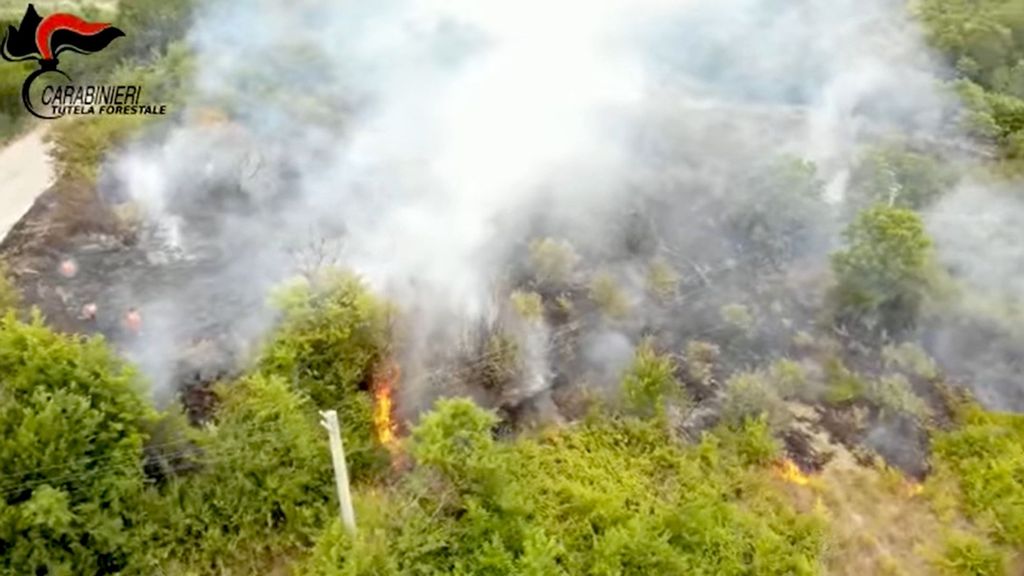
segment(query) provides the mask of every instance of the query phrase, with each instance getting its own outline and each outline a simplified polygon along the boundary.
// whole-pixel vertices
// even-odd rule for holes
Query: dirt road
[[[0,239],[6,236],[11,227],[29,210],[36,198],[52,184],[54,176],[52,162],[48,152],[49,146],[42,141],[47,127],[39,126],[0,149]]]

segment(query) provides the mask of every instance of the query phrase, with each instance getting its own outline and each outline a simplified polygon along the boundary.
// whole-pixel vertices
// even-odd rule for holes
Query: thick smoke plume
[[[667,321],[642,286],[651,260],[667,260],[696,290],[739,299],[756,283],[723,221],[744,210],[773,209],[758,192],[763,168],[789,156],[811,161],[827,198],[812,230],[789,248],[809,266],[823,266],[838,226],[836,213],[859,147],[899,133],[934,141],[952,107],[935,83],[926,52],[900,3],[881,0],[581,0],[498,2],[473,0],[352,2],[256,0],[222,0],[203,3],[188,38],[198,56],[197,87],[179,123],[133,146],[109,162],[110,182],[140,204],[158,228],[151,235],[168,267],[193,262],[187,284],[165,291],[130,288],[163,341],[139,343],[141,362],[162,387],[171,385],[174,343],[225,325],[239,342],[254,342],[272,318],[264,303],[268,288],[297,271],[310,256],[351,267],[401,306],[411,326],[404,377],[421,381],[433,354],[460,343],[469,327],[498,321],[508,300],[499,295],[535,237],[567,238],[586,266],[601,269],[620,286],[636,320],[594,333],[595,349],[582,355],[597,375],[610,372],[604,350],[632,341],[649,325]],[[558,372],[551,354],[536,353],[535,339],[555,340],[558,329],[524,327],[531,390]],[[703,311],[691,318],[676,310],[670,321],[700,337],[708,334]]]

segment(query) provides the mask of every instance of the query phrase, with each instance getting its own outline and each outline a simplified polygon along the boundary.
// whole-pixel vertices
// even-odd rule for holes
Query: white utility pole
[[[347,530],[351,533],[355,532],[355,519],[350,490],[347,467],[336,410],[320,411],[322,419],[321,423],[328,431],[341,515],[341,519]]]

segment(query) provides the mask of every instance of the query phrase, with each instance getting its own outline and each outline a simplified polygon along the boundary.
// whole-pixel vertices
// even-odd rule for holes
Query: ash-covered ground
[[[798,334],[819,334],[820,309],[828,283],[822,273],[835,238],[835,206],[824,198],[826,182],[798,170],[796,182],[785,166],[753,163],[727,181],[697,176],[686,183],[699,201],[684,205],[664,201],[664,191],[640,188],[628,211],[607,213],[600,244],[590,245],[557,220],[539,214],[506,256],[509,265],[495,288],[497,315],[461,328],[462,337],[453,341],[448,326],[435,346],[415,346],[396,352],[405,367],[397,412],[407,421],[439,395],[468,395],[502,411],[511,428],[582,418],[591,399],[614,391],[638,344],[646,340],[677,357],[677,375],[693,405],[672,417],[681,431],[694,439],[722,418],[726,382],[735,371],[752,370],[786,356],[804,364],[816,386],[826,386],[817,363],[823,349],[799,343]],[[229,224],[236,219],[275,220],[274,203],[287,201],[294,174],[274,153],[242,154],[221,166],[194,158],[194,176],[180,180],[177,201],[154,219],[136,210],[133,193],[112,163],[94,188],[61,183],[46,193],[0,245],[0,250],[30,305],[39,307],[50,324],[69,332],[102,334],[153,381],[155,400],[164,405],[179,398],[193,422],[205,420],[214,406],[209,384],[238,374],[253,357],[275,316],[266,299],[276,283],[314,267],[340,263],[333,243],[344,244],[345,230],[311,231],[308,245],[294,245],[268,227],[248,228]],[[927,439],[919,424],[883,416],[866,403],[837,408],[795,403],[784,439],[790,455],[804,470],[819,470],[839,448],[860,453],[867,447],[918,478],[927,472]],[[223,122],[195,128],[212,146],[239,135],[235,125]],[[882,371],[878,356],[852,349],[842,352],[851,366],[871,373]],[[529,321],[508,298],[514,294],[537,295],[540,308]],[[946,406],[929,381],[914,384],[941,414]],[[507,365],[495,337],[511,339],[517,357]],[[663,292],[652,291],[652,274],[661,268]],[[733,189],[743,188],[757,202],[738,202]],[[782,245],[764,244],[763,234],[787,239]],[[789,186],[811,186],[793,197]],[[674,153],[655,145],[653,152]]]

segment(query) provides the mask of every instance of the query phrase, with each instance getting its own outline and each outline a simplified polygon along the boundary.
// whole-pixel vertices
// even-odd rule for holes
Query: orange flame
[[[924,490],[923,484],[911,480],[907,480],[905,484],[906,495],[911,498],[920,495]]]
[[[790,483],[802,486],[808,485],[811,481],[811,477],[807,475],[791,460],[784,459],[775,464],[775,471],[780,477]]]
[[[394,388],[400,377],[400,368],[397,363],[392,360],[388,360],[375,372],[373,385],[374,403],[373,420],[378,440],[391,451],[397,446],[396,425],[393,418],[394,403],[393,398]]]

